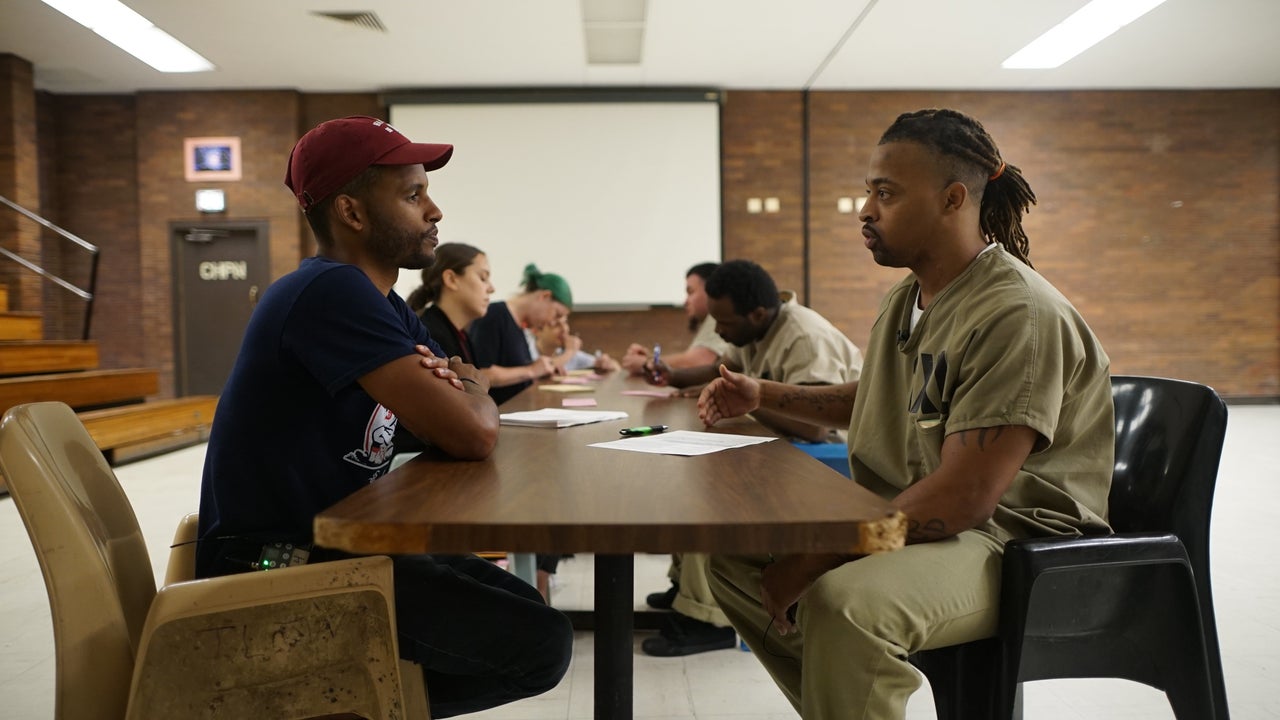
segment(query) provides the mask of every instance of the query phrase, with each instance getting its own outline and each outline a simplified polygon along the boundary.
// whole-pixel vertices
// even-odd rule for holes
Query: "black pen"
[[[665,425],[654,425],[652,426],[642,426],[622,429],[619,431],[620,435],[629,437],[634,436],[640,436],[661,433],[669,428]]]

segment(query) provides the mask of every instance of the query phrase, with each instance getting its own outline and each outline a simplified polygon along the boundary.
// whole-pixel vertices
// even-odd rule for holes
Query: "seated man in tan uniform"
[[[705,282],[720,265],[709,262],[693,266],[686,274],[686,298],[684,304],[690,331],[696,333],[689,347],[684,351],[662,355],[661,360],[673,368],[698,367],[714,363],[730,346],[715,333],[715,321],[709,316],[705,288]],[[632,375],[640,375],[650,359],[649,349],[637,343],[632,343],[621,360],[622,367]]]
[[[902,115],[886,130],[872,154],[866,175],[867,199],[859,214],[865,245],[877,264],[911,271],[887,293],[869,337],[864,381],[813,389],[726,373],[708,385],[698,401],[706,425],[764,407],[819,424],[847,423],[852,479],[892,502],[908,518],[907,546],[898,551],[864,556],[808,554],[712,558],[710,582],[715,598],[804,720],[900,720],[922,678],[906,659],[914,652],[990,637],[997,631],[1003,544],[1012,538],[1106,533],[1105,513],[1113,463],[1114,425],[1108,357],[1084,320],[1066,298],[1032,268],[1022,217],[1036,197],[1018,167],[1007,163],[980,122],[953,110],[923,110]]]
[[[644,375],[650,383],[680,387],[700,385],[718,377],[720,364],[750,377],[800,385],[838,385],[858,380],[862,363],[860,351],[842,332],[815,311],[799,304],[790,290],[779,293],[771,276],[757,263],[736,259],[720,265],[706,282],[709,314],[720,337],[730,344],[718,363],[676,370],[661,362],[647,362]],[[711,596],[707,580],[707,555],[689,553],[674,556],[669,575],[674,585],[664,593],[655,593],[646,600],[654,607],[670,607],[675,611],[660,634],[641,643],[645,653],[657,656],[679,656],[734,646],[735,632]],[[759,421],[784,437],[821,442],[841,439],[838,432],[824,426],[796,421],[766,409],[752,414]]]

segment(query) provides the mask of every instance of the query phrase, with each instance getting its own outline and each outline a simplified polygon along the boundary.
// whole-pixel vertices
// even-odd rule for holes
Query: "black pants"
[[[442,718],[475,712],[546,692],[556,686],[566,672],[572,654],[573,630],[567,616],[547,606],[536,590],[512,574],[483,559],[472,556],[418,555],[393,556],[397,622],[401,657],[422,666],[432,717]]]

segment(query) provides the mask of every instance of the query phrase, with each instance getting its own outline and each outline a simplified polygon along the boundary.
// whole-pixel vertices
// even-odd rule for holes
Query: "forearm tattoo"
[[[912,518],[908,518],[907,538],[909,542],[928,542],[944,538],[950,535],[943,520],[936,518],[922,522]]]
[[[840,393],[833,391],[786,390],[778,398],[778,409],[785,409],[794,404],[805,404],[811,407],[818,413],[824,413],[831,407],[847,403],[847,399]]]

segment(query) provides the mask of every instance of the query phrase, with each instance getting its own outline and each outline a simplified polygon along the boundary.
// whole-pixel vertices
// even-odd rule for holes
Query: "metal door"
[[[177,395],[220,394],[234,364],[247,323],[258,296],[270,281],[267,223],[263,222],[249,223],[213,223],[196,225],[175,223],[170,226],[174,298],[175,376]]]

